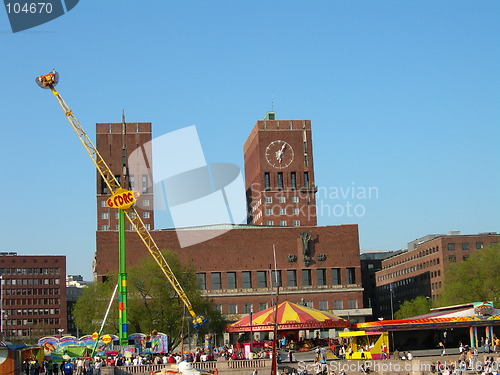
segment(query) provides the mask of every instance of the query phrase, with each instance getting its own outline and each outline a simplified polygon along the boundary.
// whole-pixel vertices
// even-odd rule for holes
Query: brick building
[[[1,302],[3,314],[1,324],[4,335],[8,338],[27,338],[58,334],[60,329],[67,331],[66,290],[66,256],[25,256],[14,253],[0,253],[0,271],[2,286]]]
[[[265,119],[256,123],[244,145],[245,178],[248,210],[248,223],[255,225],[284,226],[313,226],[317,224],[315,194],[317,190],[315,183],[313,163],[311,124],[311,120],[276,120],[275,115],[272,111],[266,115]]]
[[[277,275],[281,286],[280,299],[307,304],[312,307],[332,311],[339,315],[360,321],[372,311],[363,307],[359,252],[358,225],[316,226],[314,173],[312,151],[311,124],[309,120],[275,120],[274,113],[268,113],[264,121],[257,121],[244,146],[247,201],[252,225],[219,225],[151,231],[159,248],[176,251],[181,261],[191,263],[196,271],[198,282],[205,296],[212,298],[219,309],[231,319],[267,308],[271,303],[271,292],[275,281],[273,246],[276,250]],[[97,148],[107,162],[107,155],[116,155],[108,164],[117,176],[121,174],[122,162],[118,155],[127,154],[151,139],[151,128],[144,128],[143,139],[131,139],[132,144],[124,145],[123,124],[97,124]],[[96,252],[93,271],[98,280],[103,280],[109,272],[117,272],[118,237],[115,222],[103,223],[99,215],[96,239]],[[136,233],[126,230],[126,261],[128,265],[136,264],[139,259],[149,255]],[[212,238],[182,249],[177,238],[177,231],[188,232],[190,237]],[[102,209],[108,196],[106,191],[102,190],[98,176],[97,204],[99,213],[108,213],[108,218],[115,214]],[[148,189],[148,195],[142,195],[138,203],[142,214],[152,219],[143,200],[153,201],[152,191]],[[207,237],[207,230],[221,235]],[[131,176],[133,181],[138,181],[140,176]],[[152,150],[144,150],[149,156]],[[136,184],[135,189],[144,187]]]
[[[382,261],[382,269],[376,273],[377,296],[381,314],[383,318],[390,319],[393,312],[397,311],[403,301],[412,299],[418,296],[424,296],[434,299],[439,295],[443,287],[444,270],[452,264],[466,260],[472,253],[499,241],[500,235],[493,233],[482,233],[474,235],[462,235],[458,232],[451,232],[446,235],[427,235],[408,244],[408,250]],[[392,291],[392,310],[391,307],[391,289]]]

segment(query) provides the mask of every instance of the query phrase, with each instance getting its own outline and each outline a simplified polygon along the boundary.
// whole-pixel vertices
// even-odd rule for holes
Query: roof
[[[287,301],[278,305],[276,310],[274,306],[257,313],[249,315],[226,327],[226,331],[231,332],[266,331],[271,331],[274,329],[275,315],[278,325],[277,330],[287,330],[341,328],[350,327],[350,322],[326,311],[318,310]]]

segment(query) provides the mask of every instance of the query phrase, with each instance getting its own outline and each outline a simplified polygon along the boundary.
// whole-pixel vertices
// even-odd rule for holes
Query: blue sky
[[[66,15],[33,29],[12,34],[5,11],[0,10],[0,40],[2,47],[2,140],[3,207],[0,250],[22,254],[51,254],[68,256],[68,273],[91,279],[91,265],[95,249],[95,170],[53,97],[33,83],[36,76],[57,68],[61,76],[58,89],[93,139],[96,122],[119,122],[124,107],[127,121],[153,122],[154,137],[191,125],[196,125],[207,161],[233,163],[243,168],[243,144],[255,122],[274,106],[278,119],[312,119],[316,184],[328,192],[372,187],[378,193],[367,199],[322,196],[323,215],[319,217],[319,225],[359,224],[361,250],[396,250],[422,235],[459,230],[464,234],[498,230],[499,199],[498,146],[499,127],[500,5],[499,1],[355,1],[262,1],[163,1],[82,1]],[[358,207],[357,215],[345,212],[348,204]]]

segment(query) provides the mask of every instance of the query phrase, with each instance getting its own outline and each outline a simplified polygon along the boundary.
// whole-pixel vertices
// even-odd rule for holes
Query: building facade
[[[182,262],[193,265],[204,296],[211,298],[218,309],[232,319],[270,307],[277,277],[280,288],[280,301],[287,300],[301,303],[318,309],[331,311],[341,316],[362,322],[372,311],[364,308],[359,255],[358,225],[316,226],[314,171],[313,167],[311,125],[310,120],[276,120],[274,113],[267,113],[265,120],[257,121],[244,145],[246,190],[251,225],[215,225],[203,227],[156,230],[150,232],[160,249],[168,249],[176,252]],[[118,237],[115,223],[105,224],[99,222],[96,240],[96,253],[94,261],[94,273],[97,280],[104,280],[110,272],[117,273]],[[107,162],[107,155],[117,154],[109,148],[130,149],[131,145],[122,145],[121,124],[98,124],[97,139],[98,150]],[[142,258],[150,255],[136,233],[126,229],[126,262],[128,266],[136,264]],[[182,248],[177,237],[179,230],[193,238],[211,238]],[[99,212],[107,197],[98,177],[97,207]],[[110,167],[119,175],[122,163],[118,157],[110,161]],[[141,148],[144,144],[134,143],[132,148]],[[140,142],[149,142],[150,134]],[[153,201],[152,192],[145,199]],[[209,230],[214,235],[206,235]],[[274,257],[276,252],[276,270]]]
[[[96,128],[96,147],[108,166],[123,188],[138,191],[140,195],[136,208],[147,228],[153,231],[154,227],[153,194],[151,176],[152,167],[151,144],[151,123],[97,123]],[[96,180],[97,218],[97,231],[118,230],[118,210],[106,206],[106,200],[111,196],[102,177],[97,173]],[[137,150],[142,157],[138,159],[130,157]],[[130,160],[138,160],[137,165],[129,165]]]
[[[2,291],[1,296],[1,325],[4,336],[8,338],[36,338],[46,335],[54,335],[67,330],[66,290],[66,256],[26,256],[13,253],[0,253],[0,270]]]
[[[73,311],[78,298],[82,295],[83,289],[88,283],[87,281],[84,281],[82,275],[67,275],[66,279],[67,309],[67,318],[68,322],[67,329],[67,333],[78,338],[80,336],[78,328],[76,327],[75,320],[73,315]]]
[[[311,124],[311,120],[276,120],[275,113],[271,112],[266,115],[265,119],[257,122],[251,132],[244,145],[245,180],[246,188],[248,216],[248,224],[274,226],[313,226],[317,224],[315,194],[317,190],[314,177]]]
[[[446,235],[429,235],[408,243],[408,250],[382,261],[382,269],[376,273],[377,295],[381,314],[384,319],[391,319],[393,313],[399,309],[400,304],[406,300],[410,300],[418,296],[423,296],[433,299],[438,297],[443,287],[444,270],[451,265],[465,260],[474,252],[496,243],[500,240],[500,235],[493,233],[483,233],[472,235],[462,235],[458,232],[451,232]]]

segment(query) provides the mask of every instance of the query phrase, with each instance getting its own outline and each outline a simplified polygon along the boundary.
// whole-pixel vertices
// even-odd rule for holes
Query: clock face
[[[294,157],[294,153],[292,148],[289,143],[281,140],[277,140],[272,142],[267,146],[266,151],[266,158],[269,164],[274,167],[280,169],[287,168],[292,162]]]

